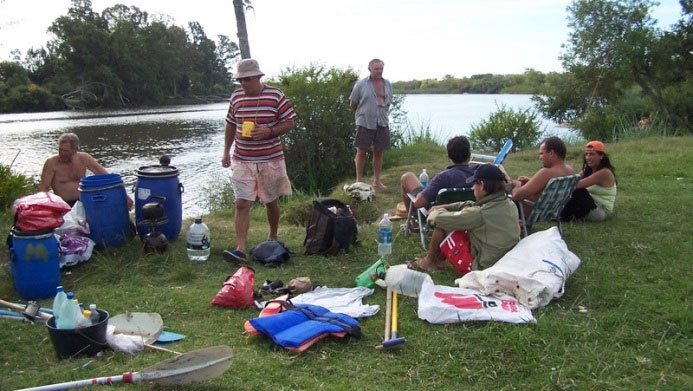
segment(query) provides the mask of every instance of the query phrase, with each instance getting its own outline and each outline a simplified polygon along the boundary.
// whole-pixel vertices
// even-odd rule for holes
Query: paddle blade
[[[177,333],[164,330],[160,335],[157,340],[156,342],[159,343],[164,343],[175,342],[185,338],[185,335]]]
[[[140,372],[142,381],[152,381],[158,384],[169,385],[178,385],[205,381],[219,376],[229,369],[233,358],[233,354],[230,347],[223,345],[193,351],[161,362]]]
[[[135,335],[143,337],[145,344],[152,344],[158,339],[163,329],[163,321],[159,313],[132,312],[125,312],[127,313],[117,315],[110,318],[108,324],[114,326],[116,334],[120,334]]]

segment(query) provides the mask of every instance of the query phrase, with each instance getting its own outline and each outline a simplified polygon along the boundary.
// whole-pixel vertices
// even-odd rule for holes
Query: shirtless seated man
[[[546,138],[540,145],[539,152],[539,160],[543,163],[543,168],[541,169],[530,178],[521,176],[510,182],[512,189],[512,197],[514,201],[520,202],[526,199],[535,202],[539,199],[545,187],[552,178],[575,174],[573,168],[565,163],[566,147],[562,140],[555,136]],[[532,207],[526,204],[522,204],[524,208],[525,215],[528,216],[531,211]]]
[[[52,188],[54,193],[59,196],[71,206],[79,199],[79,186],[81,178],[86,177],[86,170],[88,169],[95,174],[107,174],[106,169],[97,162],[90,154],[79,151],[79,139],[75,133],[65,133],[59,137],[59,154],[47,159],[43,167],[41,177],[41,181],[38,187],[39,192],[47,192]],[[127,198],[128,208],[132,208],[133,204],[133,200],[128,196]]]

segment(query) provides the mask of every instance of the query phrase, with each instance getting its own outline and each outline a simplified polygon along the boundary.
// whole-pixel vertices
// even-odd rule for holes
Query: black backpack
[[[340,201],[335,199],[326,199],[324,200],[314,200],[310,221],[306,229],[306,236],[304,242],[305,254],[335,254],[341,249],[348,251],[349,246],[356,243],[358,234],[356,221],[353,217],[350,209],[347,205]],[[336,213],[328,208],[335,207]]]

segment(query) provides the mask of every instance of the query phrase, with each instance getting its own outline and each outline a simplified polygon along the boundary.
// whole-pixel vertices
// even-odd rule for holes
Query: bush
[[[353,174],[353,154],[352,146],[355,133],[354,116],[349,107],[349,96],[358,76],[351,69],[343,70],[315,65],[303,69],[286,71],[280,75],[278,85],[289,99],[298,115],[295,129],[282,136],[287,164],[287,170],[293,185],[299,190],[312,194],[325,194],[341,180]]]
[[[13,174],[8,166],[0,164],[0,210],[4,210],[9,208],[15,200],[23,196],[31,194],[36,191],[36,187],[32,180],[21,174]]]
[[[538,113],[530,108],[516,111],[501,104],[494,113],[490,114],[489,118],[471,126],[470,141],[472,148],[477,150],[492,151],[499,151],[508,139],[513,140],[513,151],[526,149],[535,145],[539,139],[543,132],[540,128],[540,121],[537,119]]]

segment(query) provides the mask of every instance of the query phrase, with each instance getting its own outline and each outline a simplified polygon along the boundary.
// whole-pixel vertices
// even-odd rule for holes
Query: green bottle
[[[356,277],[355,282],[356,286],[363,286],[371,289],[374,285],[376,280],[383,278],[387,267],[385,263],[381,258],[358,276]]]

